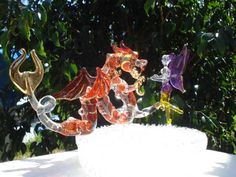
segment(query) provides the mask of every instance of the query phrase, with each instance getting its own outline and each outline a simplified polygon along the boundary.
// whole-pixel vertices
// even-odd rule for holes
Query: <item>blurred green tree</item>
[[[208,134],[209,142],[209,148],[236,154],[236,141],[235,137],[236,125],[235,89],[236,71],[236,28],[235,24],[236,14],[236,0],[225,1],[205,0],[137,0],[130,1],[126,0],[37,0],[17,0],[13,1],[3,0],[0,3],[0,44],[3,51],[1,60],[6,66],[1,65],[0,72],[0,77],[4,77],[9,65],[14,57],[19,53],[20,48],[24,48],[28,51],[34,48],[45,66],[45,76],[36,93],[38,97],[57,92],[77,75],[81,67],[85,66],[91,73],[95,75],[95,67],[104,64],[106,53],[111,52],[110,44],[123,40],[130,47],[139,52],[141,57],[147,58],[149,63],[145,73],[147,77],[159,71],[162,66],[160,61],[161,55],[173,52],[177,53],[186,42],[191,50],[190,61],[184,74],[185,86],[187,92],[183,95],[176,91],[173,94],[173,101],[186,111],[182,117],[177,115],[174,124],[200,129]],[[26,152],[26,147],[22,140],[26,132],[30,130],[31,123],[35,120],[35,114],[28,103],[16,107],[16,102],[23,97],[22,93],[17,89],[9,81],[0,87],[0,155],[2,161],[12,160],[18,151]],[[50,154],[55,148],[62,147],[68,150],[76,148],[73,137],[65,137],[42,129],[39,123],[35,128],[37,133],[41,134],[41,140],[33,142],[30,147],[32,155]],[[155,102],[159,97],[158,93],[160,85],[149,80],[144,84],[146,93],[140,106],[146,106]],[[69,115],[76,115],[80,104],[75,101],[70,103],[60,102],[56,110],[61,120],[66,119]],[[141,121],[145,123],[161,123],[163,115],[160,111]],[[29,61],[24,67],[28,70],[33,67]],[[104,119],[99,119],[99,125],[105,124]]]

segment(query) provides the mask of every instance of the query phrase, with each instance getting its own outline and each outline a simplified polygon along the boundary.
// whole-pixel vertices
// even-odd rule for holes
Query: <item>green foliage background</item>
[[[235,87],[236,73],[236,0],[230,0],[215,1],[211,0],[121,0],[53,0],[35,1],[31,0],[25,5],[19,0],[12,1],[2,0],[0,4],[0,43],[3,50],[3,55],[1,59],[7,66],[0,68],[0,78],[6,73],[15,53],[24,47],[28,52],[34,48],[45,65],[45,76],[36,93],[38,98],[58,91],[77,75],[81,67],[87,67],[91,74],[95,74],[95,67],[101,67],[105,61],[106,53],[112,52],[110,44],[114,42],[119,43],[122,39],[130,47],[139,52],[142,58],[147,58],[149,63],[145,72],[146,77],[158,72],[162,67],[160,59],[162,55],[173,52],[178,53],[184,44],[188,42],[191,52],[190,61],[184,75],[184,84],[187,92],[183,94],[174,91],[172,102],[184,109],[184,116],[175,115],[174,124],[181,126],[193,127],[206,132],[209,139],[208,148],[236,154],[236,141],[235,137],[236,127]],[[18,151],[25,153],[27,149],[22,140],[26,132],[30,130],[31,123],[38,119],[28,103],[16,107],[16,102],[24,95],[10,83],[8,78],[5,79],[9,82],[0,88],[0,161],[12,160]],[[76,148],[73,137],[64,137],[48,130],[38,131],[42,125],[38,124],[35,129],[41,138],[31,143],[28,148],[33,156],[51,153],[56,148],[68,150]],[[160,84],[147,80],[144,87],[146,93],[139,107],[149,106],[158,100]],[[77,111],[80,106],[77,100],[69,103],[65,102],[60,102],[55,111],[59,114],[61,121],[72,115],[77,116]],[[143,123],[153,123],[158,124],[163,123],[162,117],[164,113],[158,112],[142,120]],[[33,67],[31,62],[27,62],[23,69],[28,70]],[[107,124],[100,116],[99,125]]]

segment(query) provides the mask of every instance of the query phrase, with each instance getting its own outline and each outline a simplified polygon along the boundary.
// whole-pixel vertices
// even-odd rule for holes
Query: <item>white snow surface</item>
[[[199,175],[196,173],[192,174],[193,168],[197,166],[199,167],[201,163],[201,156],[206,149],[207,145],[207,138],[205,134],[195,129],[193,129],[168,125],[168,126],[145,125],[139,124],[127,124],[125,125],[117,125],[105,126],[97,129],[89,135],[77,136],[76,140],[78,148],[78,155],[80,163],[84,171],[91,177],[153,177],[162,176],[160,177],[169,176],[192,176]]]

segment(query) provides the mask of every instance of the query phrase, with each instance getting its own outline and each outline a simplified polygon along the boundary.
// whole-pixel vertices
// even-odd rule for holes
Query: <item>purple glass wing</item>
[[[171,85],[175,88],[179,90],[183,93],[185,92],[185,90],[183,84],[183,79],[182,75],[178,75],[177,77],[172,77],[170,80]]]
[[[185,44],[182,50],[179,55],[175,56],[177,55],[172,54],[170,55],[171,59],[171,61],[169,65],[169,69],[171,70],[170,82],[173,87],[183,92],[185,91],[183,85],[183,79],[182,75],[185,69],[187,62],[189,58],[189,50],[187,48],[187,44]]]

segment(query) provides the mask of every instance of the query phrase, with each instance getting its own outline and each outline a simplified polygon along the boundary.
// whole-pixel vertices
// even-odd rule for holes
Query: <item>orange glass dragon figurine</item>
[[[31,52],[31,57],[35,65],[35,72],[28,71],[20,72],[19,69],[26,59],[26,51],[21,48],[22,55],[13,62],[9,70],[9,74],[12,81],[24,94],[28,95],[29,101],[31,105],[36,112],[39,119],[47,128],[66,136],[72,136],[82,134],[87,134],[92,132],[96,126],[97,122],[97,110],[108,122],[122,124],[132,122],[134,118],[140,118],[145,117],[157,109],[155,105],[139,110],[134,92],[140,95],[144,94],[140,90],[141,86],[145,79],[141,74],[144,70],[148,60],[140,59],[138,53],[132,50],[121,43],[120,47],[112,46],[115,53],[107,54],[105,63],[102,68],[96,67],[97,73],[96,77],[90,76],[85,68],[82,68],[79,75],[62,90],[52,96],[50,95],[45,96],[38,101],[34,93],[34,92],[43,79],[44,72],[43,65],[33,49]],[[78,112],[81,117],[81,119],[70,117],[65,121],[61,123],[56,123],[50,119],[51,113],[56,105],[56,99],[58,100],[62,99],[71,101],[79,99],[81,103],[81,107]],[[130,73],[135,80],[134,84],[129,85],[126,81],[121,78],[121,74],[117,71],[120,67],[125,72]],[[117,109],[112,103],[108,95],[111,90],[113,90],[116,97],[122,101],[123,106]]]

